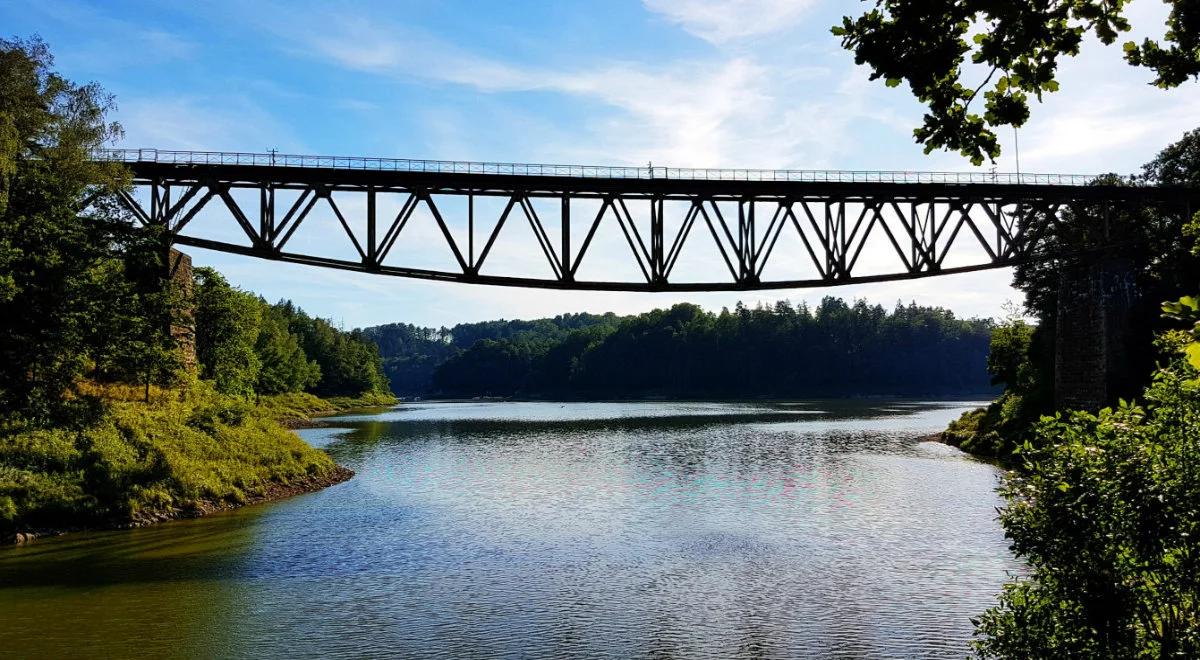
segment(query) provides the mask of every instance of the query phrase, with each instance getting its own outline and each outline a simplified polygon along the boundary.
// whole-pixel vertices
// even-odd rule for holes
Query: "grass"
[[[264,396],[259,400],[258,405],[263,411],[281,421],[289,421],[339,413],[357,409],[383,407],[396,404],[398,400],[390,394],[366,393],[356,397],[337,397],[323,398],[307,393],[287,393],[283,394]]]
[[[283,416],[300,417],[336,412],[352,404],[377,405],[395,400],[377,396],[326,401],[305,393],[266,398],[257,405],[219,394],[205,382],[196,382],[181,390],[153,390],[147,403],[144,388],[86,384],[79,389],[85,394],[102,397],[108,404],[101,420],[82,429],[40,428],[13,420],[0,425],[0,537],[10,537],[19,531],[118,526],[194,514],[207,508],[235,505],[263,495],[273,488],[330,476],[337,468],[327,454],[311,447],[278,423]]]

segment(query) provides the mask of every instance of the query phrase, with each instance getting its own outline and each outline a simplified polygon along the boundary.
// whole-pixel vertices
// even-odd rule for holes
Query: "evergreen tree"
[[[195,272],[195,324],[197,360],[200,367],[200,377],[214,381],[215,388],[222,393],[246,397],[253,395],[259,382],[261,363],[256,351],[264,305],[257,297],[233,287],[218,273],[210,268],[198,268]]]
[[[263,303],[259,332],[255,347],[260,366],[255,391],[260,394],[274,394],[306,391],[316,386],[321,381],[321,370],[316,362],[308,359],[300,345],[298,337],[289,331],[288,320],[280,306],[267,306]]]

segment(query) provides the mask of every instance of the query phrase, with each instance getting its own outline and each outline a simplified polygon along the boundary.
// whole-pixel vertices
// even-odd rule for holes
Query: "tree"
[[[1124,205],[1105,210],[1082,202],[1062,211],[1056,222],[1048,222],[1042,246],[1042,257],[1018,265],[1014,271],[1014,286],[1025,293],[1025,309],[1040,321],[1035,342],[1041,344],[1043,363],[1053,359],[1046,349],[1054,346],[1060,286],[1064,274],[1087,269],[1096,264],[1109,264],[1127,273],[1138,294],[1123,331],[1128,362],[1121,395],[1132,398],[1146,386],[1157,357],[1152,345],[1155,335],[1168,327],[1158,312],[1161,302],[1192,291],[1200,278],[1200,256],[1191,251],[1189,240],[1182,240],[1189,218],[1177,208],[1160,208],[1154,205]],[[1187,132],[1181,139],[1161,150],[1154,159],[1143,166],[1141,175],[1128,180],[1110,175],[1096,183],[1115,186],[1157,185],[1168,186],[1200,186],[1200,129]]]
[[[795,308],[785,302],[752,308],[740,303],[733,312],[711,313],[689,303],[627,317],[592,317],[603,321],[589,325],[580,320],[552,319],[549,324],[525,321],[489,322],[489,331],[502,339],[482,339],[436,367],[432,392],[457,395],[524,395],[551,398],[622,397],[788,397],[860,394],[976,394],[990,390],[984,368],[991,321],[962,320],[943,309],[899,305],[891,315],[880,306],[857,301],[852,305],[828,296],[814,314],[805,305]],[[513,332],[503,325],[541,330]]]
[[[1029,369],[1029,350],[1035,328],[1018,317],[1000,325],[993,330],[987,363],[994,384],[1003,384],[1013,387],[1020,386],[1025,379],[1023,374]]]
[[[255,349],[259,336],[263,304],[254,296],[231,286],[221,275],[211,268],[197,268],[195,272],[195,327],[196,351],[201,377],[212,381],[219,392],[242,397],[252,396],[259,381],[261,362]]]
[[[320,367],[316,362],[308,359],[300,345],[298,337],[289,331],[288,321],[281,308],[261,303],[261,318],[258,337],[255,344],[255,351],[260,364],[255,390],[259,394],[278,394],[288,392],[302,392],[316,386],[321,380]]]
[[[914,130],[915,139],[929,152],[941,148],[958,151],[977,165],[1000,155],[1000,145],[994,129],[1003,126],[1021,127],[1029,117],[1029,98],[1058,91],[1057,70],[1060,57],[1078,55],[1083,38],[1091,32],[1104,44],[1112,44],[1131,27],[1124,14],[1128,0],[1050,0],[1043,2],[997,2],[989,0],[876,0],[874,8],[855,19],[848,16],[831,30],[855,56],[856,63],[870,66],[872,80],[883,78],[890,88],[906,81],[915,97],[928,108],[922,125]],[[1163,43],[1147,39],[1142,44],[1124,43],[1125,58],[1131,65],[1150,68],[1157,76],[1153,84],[1163,88],[1175,87],[1200,74],[1200,10],[1194,0],[1165,0],[1172,8]],[[977,74],[977,79],[965,83],[965,76]]]
[[[367,393],[385,393],[389,392],[378,349],[359,331],[348,332],[335,328],[328,320],[312,317],[285,301],[275,307],[287,318],[289,331],[296,336],[306,356],[318,365],[321,377],[314,389],[315,393],[322,396],[356,396]]]
[[[96,84],[75,85],[52,70],[53,61],[43,41],[0,40],[0,338],[0,409],[44,421],[66,419],[87,399],[69,395],[83,376],[108,374],[158,380],[171,377],[174,346],[168,332],[171,297],[163,292],[165,245],[153,232],[135,228],[128,214],[121,212],[112,195],[129,182],[126,170],[116,164],[93,161],[92,153],[120,135],[120,126],[106,121],[113,99]]]

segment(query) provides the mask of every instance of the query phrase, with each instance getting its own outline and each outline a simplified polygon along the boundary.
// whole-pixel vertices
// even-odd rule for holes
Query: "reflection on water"
[[[311,495],[203,519],[132,531],[74,535],[0,551],[0,646],[18,656],[173,656],[194,657],[414,655],[452,657],[704,656],[719,657],[963,657],[972,630],[969,618],[989,606],[1007,571],[1016,570],[994,518],[996,469],[919,437],[942,427],[968,404],[832,401],[785,405],[678,403],[479,403],[406,405],[379,415],[346,416],[301,434],[359,473],[353,480]]]

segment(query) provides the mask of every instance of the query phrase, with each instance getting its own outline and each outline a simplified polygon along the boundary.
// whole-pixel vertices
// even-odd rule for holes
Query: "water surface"
[[[434,403],[405,405],[381,414],[346,416],[301,434],[359,474],[352,480],[318,493],[206,518],[129,531],[78,534],[0,550],[0,646],[6,656],[323,657],[397,656],[494,657],[962,657],[968,653],[972,617],[988,607],[1013,564],[995,518],[997,469],[940,444],[919,441],[960,413],[969,403],[824,401],[790,404],[637,403]]]

